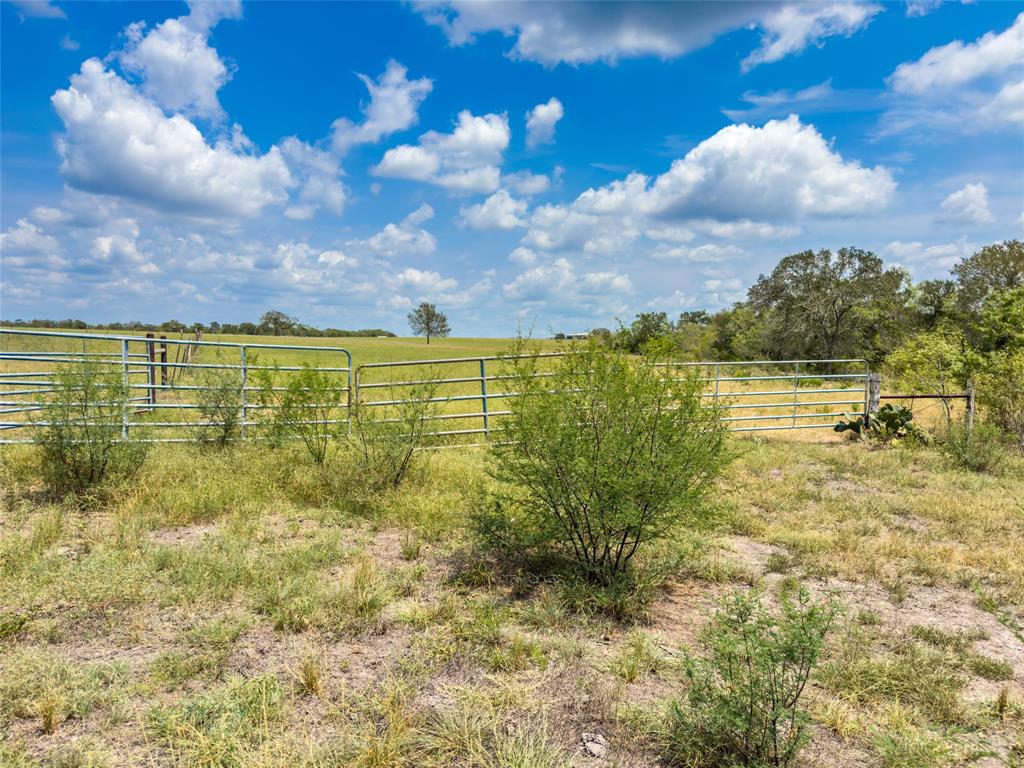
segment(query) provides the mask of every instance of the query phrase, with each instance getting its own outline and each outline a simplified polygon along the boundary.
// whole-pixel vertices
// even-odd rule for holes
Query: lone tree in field
[[[431,336],[442,337],[447,337],[451,331],[446,315],[442,312],[438,311],[434,304],[422,302],[415,310],[409,313],[408,318],[412,330],[415,335],[425,335],[429,345]]]

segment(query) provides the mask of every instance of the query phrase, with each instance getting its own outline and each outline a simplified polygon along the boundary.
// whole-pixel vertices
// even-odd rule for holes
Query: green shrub
[[[196,419],[189,424],[188,430],[192,438],[200,444],[222,448],[236,441],[240,436],[242,421],[243,385],[240,370],[235,367],[194,368],[194,399]],[[218,357],[211,365],[226,365]]]
[[[350,430],[349,441],[354,459],[353,470],[371,493],[399,487],[409,471],[415,452],[425,444],[431,415],[434,409],[435,384],[428,382],[408,387],[394,388],[390,406],[371,406],[364,402],[353,403],[350,412]],[[428,373],[423,379],[432,378]]]
[[[289,377],[283,385],[276,379],[277,370],[263,369],[257,371],[260,404],[273,412],[272,432],[276,439],[294,437],[301,441],[317,466],[323,466],[328,458],[333,439],[337,437],[341,420],[341,411],[347,397],[343,384],[328,373],[304,364],[300,371]]]
[[[988,408],[995,423],[1015,439],[1022,452],[1024,452],[1024,349],[1019,349],[1013,352],[1007,351],[992,355],[986,364],[984,372],[979,378],[979,398],[982,404]]]
[[[591,343],[571,348],[547,375],[538,375],[541,359],[535,354],[510,359],[513,385],[522,394],[511,402],[511,415],[502,420],[501,440],[493,445],[492,475],[500,484],[477,519],[477,531],[487,545],[521,557],[569,562],[592,583],[610,585],[627,573],[632,559],[650,543],[668,536],[678,524],[699,518],[706,492],[727,461],[726,430],[718,410],[703,403],[701,382],[693,378],[672,378],[649,357],[636,361],[604,346]]]
[[[130,407],[130,391],[119,372],[107,370],[99,363],[83,362],[55,372],[52,391],[40,404],[41,423],[35,433],[35,441],[40,450],[42,475],[51,491],[59,495],[69,493],[80,495],[105,483],[129,480],[137,473],[145,460],[147,443],[123,439],[123,420]]]
[[[838,610],[832,601],[814,602],[803,589],[794,596],[784,596],[778,616],[764,608],[760,593],[737,593],[726,601],[702,636],[707,658],[686,658],[686,670],[690,683],[686,703],[675,702],[670,710],[667,732],[667,756],[673,762],[693,768],[717,768],[721,766],[791,766],[808,740],[808,715],[799,705],[804,689],[817,663],[826,636]]]
[[[941,447],[944,453],[958,466],[974,472],[990,472],[996,470],[1007,457],[1003,445],[1003,437],[999,428],[992,424],[982,423],[975,425],[970,432],[958,425],[952,425],[942,440]]]

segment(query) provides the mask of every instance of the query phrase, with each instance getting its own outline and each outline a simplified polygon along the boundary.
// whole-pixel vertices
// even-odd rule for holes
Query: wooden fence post
[[[167,371],[168,356],[166,340],[167,336],[161,334],[160,338],[162,339],[160,356],[161,360],[161,385],[166,386],[168,382],[168,369]]]
[[[968,381],[967,385],[966,396],[965,428],[967,437],[970,438],[973,428],[976,407],[975,390],[973,381]]]
[[[881,384],[881,373],[869,373],[868,378],[868,390],[867,413],[865,417],[865,424],[869,421],[870,415],[877,412],[880,406]]]

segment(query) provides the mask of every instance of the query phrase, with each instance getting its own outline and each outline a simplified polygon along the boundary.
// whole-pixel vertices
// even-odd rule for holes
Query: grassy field
[[[937,451],[825,441],[795,443],[735,437],[738,458],[713,494],[717,520],[708,530],[680,530],[669,546],[679,566],[636,624],[613,622],[558,582],[529,582],[503,571],[473,551],[466,524],[487,481],[484,451],[423,453],[404,487],[367,500],[353,491],[344,455],[322,470],[297,451],[246,446],[219,451],[159,445],[131,486],[82,506],[50,499],[42,491],[31,447],[4,448],[0,490],[0,766],[445,766],[534,768],[661,765],[660,724],[670,702],[686,689],[680,660],[725,594],[759,588],[771,598],[796,583],[837,595],[845,609],[809,693],[815,731],[803,764],[830,767],[1021,766],[1024,760],[1024,461],[1015,456],[995,475],[958,471]]]

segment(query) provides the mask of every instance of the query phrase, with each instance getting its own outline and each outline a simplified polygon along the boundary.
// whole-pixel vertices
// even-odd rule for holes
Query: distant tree
[[[422,302],[417,308],[408,314],[408,319],[412,330],[415,335],[425,335],[429,345],[431,337],[447,337],[451,331],[446,315],[438,310],[433,303]]]
[[[558,341],[562,341],[566,339],[566,334],[562,332],[559,332],[555,333],[553,338]]]
[[[1024,243],[1018,240],[1011,240],[987,246],[961,261],[952,271],[960,286],[959,294],[962,306],[968,310],[977,310],[985,298],[992,293],[1013,289],[1024,285]]]
[[[186,326],[178,320],[170,320],[161,324],[160,330],[169,332],[180,333],[186,331]]]
[[[703,327],[710,325],[711,317],[707,311],[703,310],[685,311],[681,313],[676,326],[680,327],[691,324]]]
[[[898,342],[905,306],[907,274],[898,268],[885,269],[882,260],[873,253],[855,248],[842,248],[834,255],[830,250],[806,251],[785,257],[768,276],[761,275],[748,292],[748,304],[760,317],[771,321],[773,334],[782,346],[775,353],[787,357],[836,358],[846,356],[878,356],[880,348]]]
[[[673,329],[666,312],[645,312],[637,315],[629,327],[621,327],[616,335],[616,346],[633,354],[641,353],[653,341],[666,337]]]
[[[262,315],[259,325],[269,333],[275,336],[286,334],[292,330],[298,323],[296,319],[291,317],[284,313],[276,310],[269,310]]]

